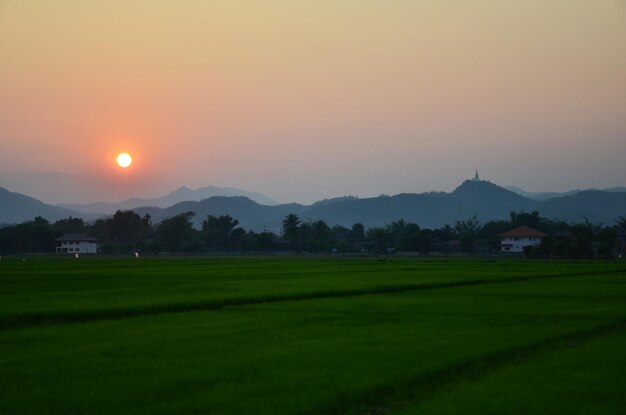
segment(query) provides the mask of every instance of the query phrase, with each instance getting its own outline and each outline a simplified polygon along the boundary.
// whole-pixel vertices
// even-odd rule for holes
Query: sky
[[[626,0],[267,0],[263,1],[199,0],[0,0],[0,186],[54,203],[99,201],[162,195],[180,186],[230,186],[263,193],[279,201],[305,203],[343,195],[370,196],[436,190],[451,191],[478,168],[482,177],[500,185],[516,185],[533,192],[626,185]],[[129,169],[117,168],[114,157],[125,150],[135,159]]]

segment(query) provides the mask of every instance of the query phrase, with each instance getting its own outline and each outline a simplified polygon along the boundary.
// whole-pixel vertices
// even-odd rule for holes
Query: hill
[[[193,220],[194,224],[199,227],[207,215],[217,216],[222,215],[228,215],[239,220],[241,227],[257,231],[270,230],[279,233],[283,217],[290,213],[300,214],[307,208],[298,204],[283,204],[275,206],[268,206],[259,204],[246,197],[240,196],[227,197],[223,196],[215,196],[198,202],[194,201],[181,202],[167,208],[149,207],[144,207],[132,209],[140,215],[149,214],[155,222],[179,214],[191,211],[196,214]]]
[[[43,217],[51,221],[55,221],[64,218],[71,217],[84,217],[85,215],[69,209],[46,204],[34,198],[18,193],[10,191],[4,188],[0,187],[0,223],[6,224],[19,223],[33,219],[37,216]]]
[[[586,218],[594,223],[612,224],[618,217],[626,215],[626,193],[589,190],[541,201],[528,198],[487,181],[467,180],[451,192],[432,192],[417,194],[404,193],[393,196],[381,196],[369,198],[341,197],[320,201],[310,205],[295,204],[265,205],[243,196],[212,196],[199,201],[181,201],[165,207],[155,206],[133,207],[134,211],[141,215],[150,214],[154,223],[175,215],[191,211],[195,213],[194,224],[199,227],[207,215],[229,215],[238,220],[243,228],[256,231],[270,230],[279,234],[283,218],[290,213],[295,213],[304,221],[323,220],[329,224],[349,227],[358,222],[363,223],[366,227],[381,226],[400,219],[428,228],[436,228],[475,216],[483,223],[495,219],[507,219],[512,211],[539,211],[541,216],[573,222],[581,222]],[[3,190],[0,196],[0,223],[15,223],[41,216],[53,220],[71,216],[89,219],[97,216],[46,204],[33,198]],[[161,204],[167,203],[167,197],[175,200],[196,191],[182,188],[157,201]],[[139,203],[145,199],[128,199]]]
[[[150,206],[162,208],[166,208],[185,201],[198,201],[215,196],[243,196],[260,204],[267,205],[277,205],[278,203],[267,196],[257,192],[250,192],[235,188],[208,186],[195,189],[191,189],[185,186],[182,186],[177,189],[163,196],[155,198],[132,198],[117,202],[100,202],[84,204],[60,204],[57,206],[85,213],[100,214],[112,214],[118,210],[126,210],[146,206]]]
[[[542,202],[539,210],[543,216],[551,218],[556,218],[570,222],[581,222],[586,218],[594,223],[601,223],[605,225],[613,225],[616,220],[621,216],[626,216],[626,193],[622,192],[610,192],[595,190],[586,190],[575,194],[551,199]]]
[[[165,209],[154,207],[145,207],[133,209],[141,215],[148,214],[156,221],[178,214],[192,211],[196,213],[194,222],[198,227],[207,215],[219,215],[228,214],[238,219],[243,227],[257,231],[265,229],[279,232],[282,219],[289,213],[295,213],[305,221],[323,220],[332,225],[352,226],[355,222],[362,222],[366,227],[381,226],[400,219],[416,223],[423,227],[437,227],[476,215],[482,220],[499,219],[507,218],[512,210],[530,210],[537,207],[537,203],[486,181],[466,181],[451,193],[435,192],[416,194],[401,194],[393,196],[381,196],[370,198],[343,197],[321,201],[307,206],[296,204],[285,204],[274,206],[264,206],[242,197],[214,197],[198,202],[182,202]]]
[[[622,193],[626,192],[626,187],[620,186],[613,187],[600,189],[588,189],[584,190],[580,189],[576,189],[564,192],[529,192],[519,187],[515,186],[507,186],[506,189],[516,193],[527,198],[538,200],[546,200],[564,196],[568,196],[576,194],[585,191],[599,191],[615,193]]]

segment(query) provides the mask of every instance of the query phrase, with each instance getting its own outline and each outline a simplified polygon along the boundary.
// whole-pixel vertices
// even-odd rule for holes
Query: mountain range
[[[626,192],[626,187],[622,186],[599,189],[592,188],[590,189],[578,189],[572,190],[565,192],[529,192],[516,186],[507,186],[506,189],[528,198],[538,200],[544,200],[551,199],[556,197],[567,196],[579,193],[585,191],[596,191],[611,192],[622,193]]]
[[[340,225],[348,227],[357,222],[363,223],[366,227],[381,226],[400,219],[418,224],[422,227],[433,228],[475,216],[482,222],[494,219],[508,219],[511,211],[527,211],[538,210],[542,216],[573,222],[583,221],[585,217],[596,223],[610,224],[626,213],[626,193],[597,191],[586,191],[542,201],[527,198],[487,181],[475,181],[467,180],[450,193],[436,192],[362,198],[344,197],[326,200],[309,205],[285,204],[271,207],[257,204],[245,198],[214,197],[198,202],[183,202],[165,209],[151,208],[134,209],[141,215],[148,214],[156,221],[189,211],[195,212],[194,222],[198,227],[207,215],[221,215],[228,214],[239,220],[242,227],[257,231],[265,229],[276,231],[280,229],[282,219],[289,213],[295,213],[304,221],[321,219],[332,225]]]
[[[132,198],[117,202],[100,202],[85,204],[60,204],[56,206],[85,213],[100,214],[112,214],[118,210],[127,210],[139,207],[147,206],[165,208],[184,201],[198,201],[215,196],[241,196],[246,197],[255,202],[260,204],[272,206],[279,203],[263,194],[256,192],[250,192],[235,188],[208,186],[195,189],[191,189],[185,186],[182,186],[177,189],[163,196],[149,199],[137,198]]]
[[[282,220],[288,213],[295,213],[304,221],[323,220],[332,225],[350,226],[357,222],[363,223],[366,227],[381,226],[400,219],[429,228],[438,227],[475,216],[482,222],[508,218],[511,211],[539,211],[541,216],[572,222],[579,222],[586,218],[595,223],[611,224],[621,216],[626,216],[626,192],[587,190],[541,200],[526,197],[487,181],[467,180],[451,192],[405,193],[392,196],[381,196],[368,198],[342,197],[320,201],[310,205],[303,205],[295,203],[272,205],[258,203],[247,196],[213,196],[197,201],[192,200],[180,201],[165,207],[154,206],[132,207],[134,211],[141,215],[149,214],[155,223],[174,215],[191,211],[195,213],[194,224],[198,227],[207,215],[229,215],[239,220],[243,228],[257,231],[268,230],[276,232],[280,230]],[[0,223],[16,223],[40,216],[53,220],[69,216],[82,217],[88,220],[100,216],[93,213],[81,213],[76,210],[49,205],[32,198],[0,188]],[[172,200],[200,190],[182,188],[161,198],[153,199],[128,199],[132,201],[149,200],[152,205],[159,203],[163,206]]]
[[[61,207],[46,204],[34,198],[18,193],[0,187],[0,224],[20,223],[27,220],[31,220],[37,216],[41,216],[51,221],[54,221],[72,216],[73,217],[85,217],[85,219],[91,219],[82,213]]]

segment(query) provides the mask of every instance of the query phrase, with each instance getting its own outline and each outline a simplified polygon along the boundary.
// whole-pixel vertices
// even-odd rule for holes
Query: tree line
[[[482,224],[474,217],[435,229],[420,228],[417,224],[400,219],[384,226],[366,228],[362,223],[356,223],[350,228],[337,225],[331,227],[324,220],[304,221],[294,213],[283,218],[281,233],[247,231],[239,226],[239,221],[228,215],[205,217],[200,229],[195,229],[191,220],[196,214],[189,212],[177,215],[153,224],[149,215],[141,216],[131,210],[119,210],[111,217],[88,223],[79,218],[67,218],[52,223],[41,217],[16,225],[0,227],[0,254],[55,252],[55,239],[67,233],[85,233],[100,240],[100,252],[108,254],[176,252],[281,251],[323,253],[337,252],[344,253],[390,253],[398,251],[427,253],[434,252],[498,253],[500,241],[499,235],[513,228],[526,225],[549,234],[538,246],[526,249],[526,256],[536,258],[611,258],[619,254],[621,248],[619,236],[626,234],[626,217],[622,216],[613,226],[595,225],[586,220],[581,223],[573,224],[541,217],[538,212],[511,212],[509,220],[493,220]]]

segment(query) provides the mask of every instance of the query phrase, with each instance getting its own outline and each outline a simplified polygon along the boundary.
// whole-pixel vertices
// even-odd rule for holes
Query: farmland
[[[619,413],[626,404],[626,265],[618,262],[564,262],[470,259],[240,257],[226,258],[32,258],[3,258],[0,264],[0,413],[253,414],[285,414],[550,413]]]

